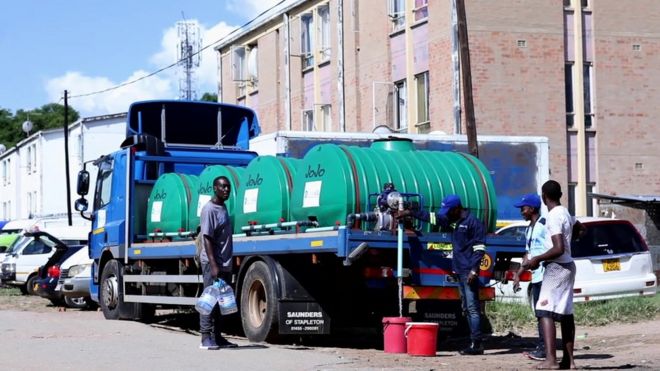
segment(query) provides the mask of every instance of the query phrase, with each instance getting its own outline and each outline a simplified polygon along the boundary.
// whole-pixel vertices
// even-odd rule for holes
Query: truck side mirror
[[[75,201],[75,208],[77,211],[82,213],[88,209],[88,202],[85,198],[81,198]]]
[[[89,172],[83,169],[78,173],[77,186],[77,192],[80,196],[84,196],[87,195],[89,188],[89,184],[90,176]],[[77,206],[78,202],[76,202]]]

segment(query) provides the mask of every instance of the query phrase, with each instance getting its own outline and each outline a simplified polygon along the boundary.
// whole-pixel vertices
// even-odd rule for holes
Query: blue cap
[[[519,202],[515,203],[514,206],[515,207],[519,208],[524,206],[528,206],[534,208],[540,208],[541,206],[541,200],[537,193],[532,193],[523,195]]]
[[[443,199],[439,213],[440,216],[445,216],[452,208],[462,206],[461,203],[460,197],[457,195],[448,195]]]

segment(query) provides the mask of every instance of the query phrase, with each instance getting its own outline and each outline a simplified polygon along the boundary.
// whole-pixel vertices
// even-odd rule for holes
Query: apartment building
[[[0,219],[20,219],[53,215],[61,215],[67,212],[66,177],[64,147],[64,130],[59,128],[36,132],[5,152],[0,154],[1,179],[0,184]],[[84,163],[95,159],[118,148],[125,135],[126,113],[84,118],[69,125],[69,172],[72,202],[77,199],[76,188],[77,173],[82,167]],[[96,172],[91,171],[91,182],[95,181]]]
[[[614,195],[629,194],[660,195],[660,156],[655,148],[658,139],[660,106],[654,103],[660,99],[660,2],[652,0],[621,1],[615,0],[528,0],[465,0],[476,124],[479,135],[528,135],[548,137],[550,145],[550,175],[564,186],[568,206],[579,215],[611,215],[614,205],[601,205],[589,196],[591,192]],[[219,68],[218,95],[222,101],[248,105],[258,112],[264,134],[280,130],[367,132],[382,124],[397,132],[421,134],[428,133],[465,134],[456,36],[455,0],[287,0],[276,5],[221,41],[216,48]],[[644,213],[621,207],[615,215],[638,220],[636,224],[644,229]]]

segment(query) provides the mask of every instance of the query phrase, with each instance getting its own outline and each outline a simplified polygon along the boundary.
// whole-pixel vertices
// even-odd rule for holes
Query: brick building
[[[660,155],[655,147],[659,136],[660,90],[660,2],[653,0],[555,0],[465,0],[477,132],[481,135],[532,135],[550,138],[550,177],[562,183],[570,207],[579,215],[610,215],[631,218],[644,233],[646,214],[631,209],[600,205],[589,197],[588,193],[660,195]],[[370,132],[378,125],[386,125],[398,132],[464,134],[464,124],[457,123],[456,117],[461,117],[456,38],[453,31],[454,0],[289,0],[281,2],[226,38],[216,48],[219,61],[219,100],[249,105],[259,113],[263,132],[298,130]]]

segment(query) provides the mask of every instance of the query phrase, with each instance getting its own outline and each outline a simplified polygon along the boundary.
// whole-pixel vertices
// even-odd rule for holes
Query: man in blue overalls
[[[479,274],[481,261],[485,252],[485,225],[461,205],[461,198],[457,195],[448,195],[443,200],[440,210],[436,212],[430,212],[403,210],[398,217],[404,217],[410,215],[420,220],[446,228],[452,228],[452,268],[459,280],[459,286],[463,307],[467,313],[467,317],[471,332],[471,345],[459,352],[464,355],[479,355],[484,353],[481,336],[481,314],[479,296]]]

